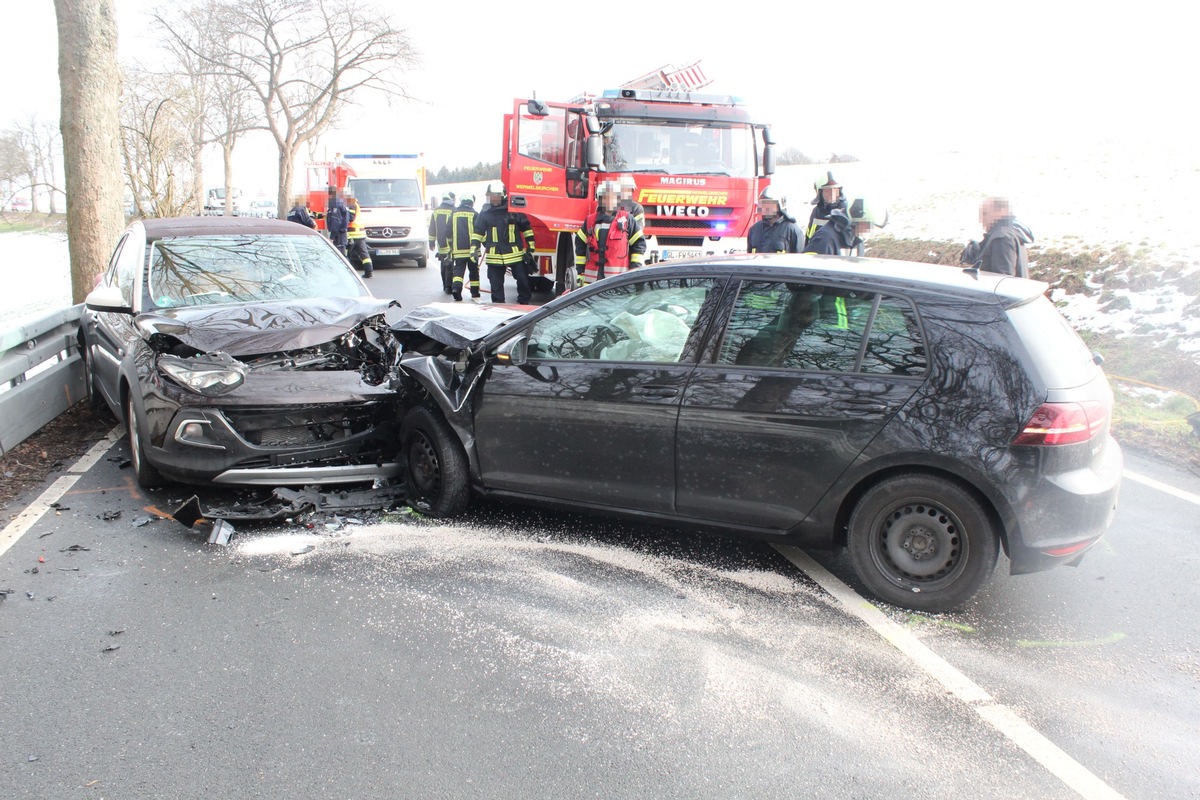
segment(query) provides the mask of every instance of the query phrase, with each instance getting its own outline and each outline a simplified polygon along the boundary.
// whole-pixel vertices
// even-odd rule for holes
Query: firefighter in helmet
[[[486,250],[485,260],[493,303],[505,303],[504,274],[511,270],[517,285],[517,303],[528,304],[532,293],[529,273],[533,263],[534,233],[527,215],[509,210],[505,187],[501,182],[488,184],[486,193],[489,207],[475,216],[472,240],[474,251]]]
[[[361,210],[352,188],[348,185],[344,191],[346,205],[349,211],[349,219],[347,227],[347,240],[346,249],[347,255],[352,264],[357,261],[362,270],[364,278],[371,278],[373,274],[373,265],[366,239],[365,227],[360,217]]]
[[[446,192],[442,196],[440,205],[431,212],[428,232],[430,250],[435,252],[440,265],[444,293],[448,294],[452,293],[451,278],[453,264],[448,237],[451,216],[455,208],[454,196],[452,192]]]
[[[860,197],[851,200],[845,210],[836,208],[832,210],[830,218],[826,224],[820,227],[805,247],[804,252],[831,255],[863,255],[863,241],[876,228],[882,228],[889,222],[887,209],[872,203],[868,199]]]
[[[619,180],[620,192],[620,207],[629,212],[644,230],[645,224],[645,213],[644,208],[635,198],[637,187],[634,178],[627,174],[621,176]]]
[[[805,245],[814,236],[818,229],[827,223],[834,209],[846,210],[847,202],[843,194],[841,185],[833,176],[831,171],[827,171],[826,176],[814,182],[816,196],[811,202],[814,207],[810,215],[810,219],[805,232]]]
[[[762,190],[758,202],[758,209],[761,219],[752,225],[747,235],[747,251],[753,253],[800,253],[803,246],[803,235],[797,223],[786,211],[786,198],[776,193],[768,186]]]
[[[449,244],[452,263],[452,276],[451,280],[452,294],[455,301],[461,301],[465,273],[469,274],[469,289],[472,300],[477,301],[480,297],[480,280],[478,259],[472,255],[473,248],[472,243],[474,224],[477,215],[474,206],[474,195],[468,192],[463,194],[459,203],[450,217],[449,230]]]
[[[584,285],[641,266],[646,245],[641,225],[631,213],[620,206],[620,184],[616,181],[603,181],[597,187],[597,208],[585,220],[575,239],[576,269]]]

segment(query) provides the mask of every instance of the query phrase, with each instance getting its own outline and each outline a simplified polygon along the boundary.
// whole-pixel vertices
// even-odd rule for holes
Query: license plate
[[[376,255],[385,256],[395,256],[400,254],[400,248],[380,248],[375,251]]]

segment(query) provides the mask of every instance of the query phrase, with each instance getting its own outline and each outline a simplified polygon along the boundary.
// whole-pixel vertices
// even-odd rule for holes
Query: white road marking
[[[119,428],[115,428],[85,454],[65,470],[66,474],[56,480],[34,501],[13,519],[0,533],[0,555],[6,552],[26,532],[50,510],[52,505],[60,500],[74,485],[108,450],[119,437]]]
[[[930,649],[905,628],[894,622],[872,604],[818,564],[804,552],[792,546],[775,545],[775,549],[830,594],[851,614],[866,624],[959,699],[971,707],[982,719],[1024,751],[1070,788],[1083,797],[1110,800],[1123,800],[1123,796],[1046,738],[1010,708],[996,701],[981,687]]]
[[[1127,470],[1123,470],[1122,475],[1126,478],[1192,503],[1200,506],[1200,495],[1193,494],[1179,489],[1151,478]]]

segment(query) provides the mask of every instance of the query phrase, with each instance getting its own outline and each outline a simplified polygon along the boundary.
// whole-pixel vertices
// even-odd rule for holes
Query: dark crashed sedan
[[[391,303],[372,297],[347,262],[321,234],[287,221],[220,217],[195,217],[136,221],[122,234],[99,286],[88,296],[80,330],[92,404],[106,403],[127,425],[133,467],[140,485],[156,486],[165,479],[223,484],[277,485],[366,481],[396,473],[396,396],[390,385],[400,351],[383,315]]]
[[[1076,562],[1103,535],[1116,505],[1122,465],[1121,450],[1109,434],[1112,393],[1095,358],[1046,297],[1039,282],[941,266],[817,256],[724,257],[641,269],[579,289],[537,310],[438,304],[413,310],[394,328],[406,347],[400,363],[403,415],[401,441],[411,504],[437,517],[460,514],[472,492],[710,530],[730,530],[778,542],[823,548],[847,546],[856,572],[868,590],[886,602],[931,612],[955,608],[972,596],[992,572],[1002,547],[1015,574]]]

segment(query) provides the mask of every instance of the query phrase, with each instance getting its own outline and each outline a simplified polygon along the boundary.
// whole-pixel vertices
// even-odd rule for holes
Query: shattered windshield
[[[163,308],[231,303],[272,301],[322,297],[359,297],[367,294],[348,266],[322,239],[311,236],[268,235],[217,235],[165,238],[154,241],[146,286],[151,305]]]
[[[606,171],[617,171],[663,173],[675,175],[725,175],[737,177],[753,177],[757,171],[752,128],[747,124],[617,118],[604,136],[604,161]]]

